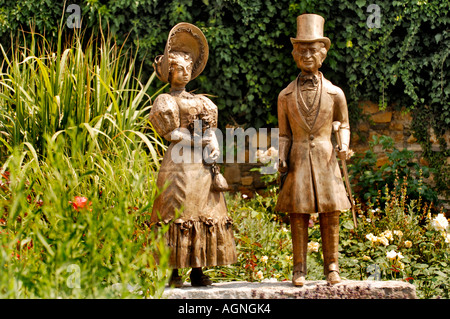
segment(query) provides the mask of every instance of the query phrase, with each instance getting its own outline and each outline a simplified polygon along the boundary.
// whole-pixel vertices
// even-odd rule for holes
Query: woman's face
[[[187,83],[191,80],[192,66],[192,62],[189,60],[187,60],[182,57],[176,57],[176,58],[172,60],[172,64],[171,77],[170,82],[172,87],[181,87],[179,88],[185,87]]]

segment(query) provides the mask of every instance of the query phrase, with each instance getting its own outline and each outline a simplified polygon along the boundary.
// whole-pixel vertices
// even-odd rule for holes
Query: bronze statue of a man
[[[324,17],[313,14],[302,14],[297,19],[297,37],[291,39],[293,46],[292,56],[302,73],[281,92],[278,98],[279,142],[279,171],[285,178],[279,194],[276,210],[290,213],[293,250],[293,276],[292,281],[295,286],[302,286],[305,282],[307,267],[308,222],[311,213],[319,213],[324,265],[324,273],[328,282],[332,284],[340,282],[338,259],[339,227],[339,213],[351,208],[342,179],[334,148],[331,141],[332,129],[332,121],[339,121],[341,125],[339,133],[342,146],[338,154],[341,159],[345,159],[349,147],[350,132],[346,99],[342,90],[327,80],[319,70],[330,47],[330,40],[323,36]]]

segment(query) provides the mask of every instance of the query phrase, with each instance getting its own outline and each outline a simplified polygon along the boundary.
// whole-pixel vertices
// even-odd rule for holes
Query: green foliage
[[[153,233],[147,225],[156,192],[156,173],[161,158],[156,150],[163,150],[164,146],[154,131],[146,127],[147,121],[144,117],[152,101],[147,92],[154,75],[143,85],[141,70],[135,72],[135,56],[125,52],[108,37],[100,39],[98,43],[81,35],[74,36],[67,48],[63,47],[60,32],[56,44],[33,32],[29,37],[23,33],[23,46],[12,47],[12,58],[1,48],[5,59],[0,77],[0,112],[3,150],[0,172],[0,298],[116,298],[161,297],[167,278],[169,252],[164,244],[163,235],[167,227]]]
[[[87,130],[92,137],[101,136],[94,142],[102,144],[106,140],[115,139],[118,135],[125,134],[130,140],[141,139],[146,143],[155,159],[156,154],[153,146],[149,139],[139,132],[146,122],[146,116],[151,106],[151,99],[147,92],[155,76],[153,73],[146,83],[141,83],[143,69],[138,69],[136,63],[136,53],[126,52],[114,42],[111,36],[104,37],[102,32],[100,39],[96,40],[92,37],[86,39],[83,34],[74,34],[70,42],[66,42],[67,47],[63,47],[61,31],[55,45],[40,35],[33,32],[29,36],[23,34],[23,46],[19,46],[18,40],[11,48],[12,56],[8,59],[7,49],[0,45],[4,59],[4,72],[0,74],[0,128],[3,132],[2,141],[9,150],[23,142],[29,142],[39,155],[45,156],[45,137],[63,133],[70,129]],[[86,139],[84,148],[89,147]]]
[[[351,212],[342,212],[340,217],[339,261],[341,278],[345,280],[401,280],[415,284],[417,296],[424,299],[433,298],[450,298],[448,283],[450,272],[448,261],[450,254],[450,236],[448,226],[446,231],[438,230],[433,227],[433,220],[436,216],[431,214],[430,207],[416,200],[410,200],[407,196],[406,183],[399,191],[386,189],[384,206],[370,206],[363,210],[358,205],[358,228],[354,229]],[[238,249],[238,262],[232,265],[208,269],[208,274],[218,281],[238,280],[257,281],[268,280],[281,281],[292,280],[292,246],[289,220],[282,220],[271,211],[277,199],[276,187],[263,196],[258,194],[252,199],[239,194],[228,195],[227,200],[230,213],[234,219],[235,236]],[[310,218],[308,264],[307,280],[324,280],[320,228],[317,215],[312,214]],[[394,258],[388,257],[395,252]]]
[[[234,219],[234,232],[238,254],[238,262],[232,265],[223,267],[216,267],[208,270],[208,275],[212,276],[213,280],[224,281],[235,280],[258,281],[271,278],[279,280],[287,280],[292,269],[292,245],[289,226],[282,223],[277,215],[273,213],[273,209],[276,203],[277,196],[275,187],[273,187],[264,196],[257,194],[252,198],[247,198],[247,196],[239,193],[233,195],[227,194],[226,198],[230,216]]]
[[[410,200],[407,195],[406,183],[398,190],[388,188],[383,196],[386,200],[384,206],[373,206],[364,211],[359,210],[358,229],[354,229],[347,214],[343,216],[340,238],[340,249],[342,273],[346,277],[361,280],[370,278],[385,280],[404,280],[416,285],[418,298],[450,298],[448,283],[450,272],[447,262],[450,252],[449,231],[438,231],[432,225],[433,216],[429,206],[416,200]],[[392,259],[388,257],[388,253],[393,251],[401,254]]]
[[[369,203],[374,204],[378,198],[380,193],[384,193],[385,189],[394,189],[398,192],[405,183],[407,186],[407,194],[410,199],[421,200],[428,203],[437,203],[437,192],[422,180],[429,177],[431,169],[426,166],[420,165],[413,161],[414,153],[406,149],[400,150],[395,148],[392,138],[385,136],[378,137],[374,135],[373,140],[369,142],[370,148],[365,153],[357,154],[352,158],[352,164],[348,163],[349,174],[353,187],[354,196],[363,204]],[[377,166],[377,156],[373,149],[378,146],[382,148],[383,153],[387,156],[388,161],[380,167]],[[381,203],[385,203],[385,199],[381,198]]]
[[[0,210],[1,221],[0,226],[0,297],[6,298],[134,298],[139,296],[128,291],[127,284],[139,289],[143,296],[161,296],[166,282],[169,253],[162,239],[163,232],[156,234],[150,231],[146,224],[156,191],[155,182],[155,165],[143,149],[127,149],[120,143],[111,142],[106,150],[94,149],[82,153],[76,148],[85,137],[72,130],[67,136],[60,135],[56,142],[48,141],[47,157],[40,162],[29,142],[21,148],[16,147],[1,169]],[[66,156],[67,144],[72,144],[72,156]],[[159,256],[160,261],[158,266],[153,256]],[[114,288],[117,283],[122,284],[121,288]]]
[[[378,1],[381,17],[379,28],[369,28],[367,22],[373,12],[367,12],[369,1],[344,2],[335,0],[304,1],[282,0],[222,0],[196,1],[188,0],[166,1],[142,0],[99,1],[85,0],[80,2],[84,26],[96,33],[99,20],[123,41],[125,35],[129,35],[136,45],[140,46],[139,60],[144,61],[147,74],[152,72],[151,64],[155,56],[162,53],[170,28],[180,21],[193,23],[200,27],[207,37],[210,48],[210,58],[204,73],[190,85],[192,89],[217,96],[215,103],[219,106],[222,124],[231,123],[247,124],[257,127],[276,124],[276,101],[278,94],[298,73],[291,56],[292,45],[288,39],[296,35],[296,17],[303,13],[316,13],[325,17],[325,35],[331,39],[332,45],[322,70],[327,77],[346,91],[351,113],[354,118],[358,113],[356,102],[362,98],[380,102],[381,107],[392,103],[421,111],[424,104],[433,109],[433,125],[437,128],[447,127],[450,122],[450,85],[445,80],[448,76],[450,41],[447,26],[450,22],[449,7],[447,1]],[[60,2],[50,4],[48,0],[24,1],[3,1],[0,22],[4,27],[0,32],[3,44],[7,42],[10,30],[15,32],[21,24],[25,29],[33,16],[38,31],[42,32],[44,27],[52,37],[57,35],[57,27],[70,13],[63,14],[64,4]]]

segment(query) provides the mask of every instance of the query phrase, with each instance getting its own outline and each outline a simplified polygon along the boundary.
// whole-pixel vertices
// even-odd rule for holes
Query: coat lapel
[[[310,129],[299,108],[299,106],[297,102],[297,97],[298,91],[297,86],[298,76],[287,88],[287,93],[286,91],[288,109],[291,116],[304,130],[309,131]]]
[[[312,129],[311,130],[312,133],[316,131],[317,129],[321,128],[324,122],[328,119],[330,110],[331,110],[330,106],[332,106],[330,103],[330,99],[329,95],[332,90],[331,90],[330,86],[330,82],[326,79],[324,78],[322,73],[320,73],[320,74],[322,81],[322,90],[321,94],[318,114]]]

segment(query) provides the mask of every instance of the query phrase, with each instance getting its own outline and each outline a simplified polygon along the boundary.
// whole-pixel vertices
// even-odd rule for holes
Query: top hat
[[[319,15],[313,14],[303,14],[297,17],[297,34],[296,38],[291,38],[291,44],[302,42],[307,43],[315,42],[319,41],[324,43],[327,50],[330,48],[331,42],[329,38],[323,36],[324,23],[325,21],[323,17]]]
[[[192,57],[193,65],[191,76],[191,80],[197,77],[204,69],[208,60],[209,50],[208,44],[206,38],[200,29],[194,25],[183,22],[174,26],[170,31],[163,55],[158,55],[154,61],[153,66],[159,79],[164,82],[169,82],[169,54],[172,52],[183,52],[188,54]]]

